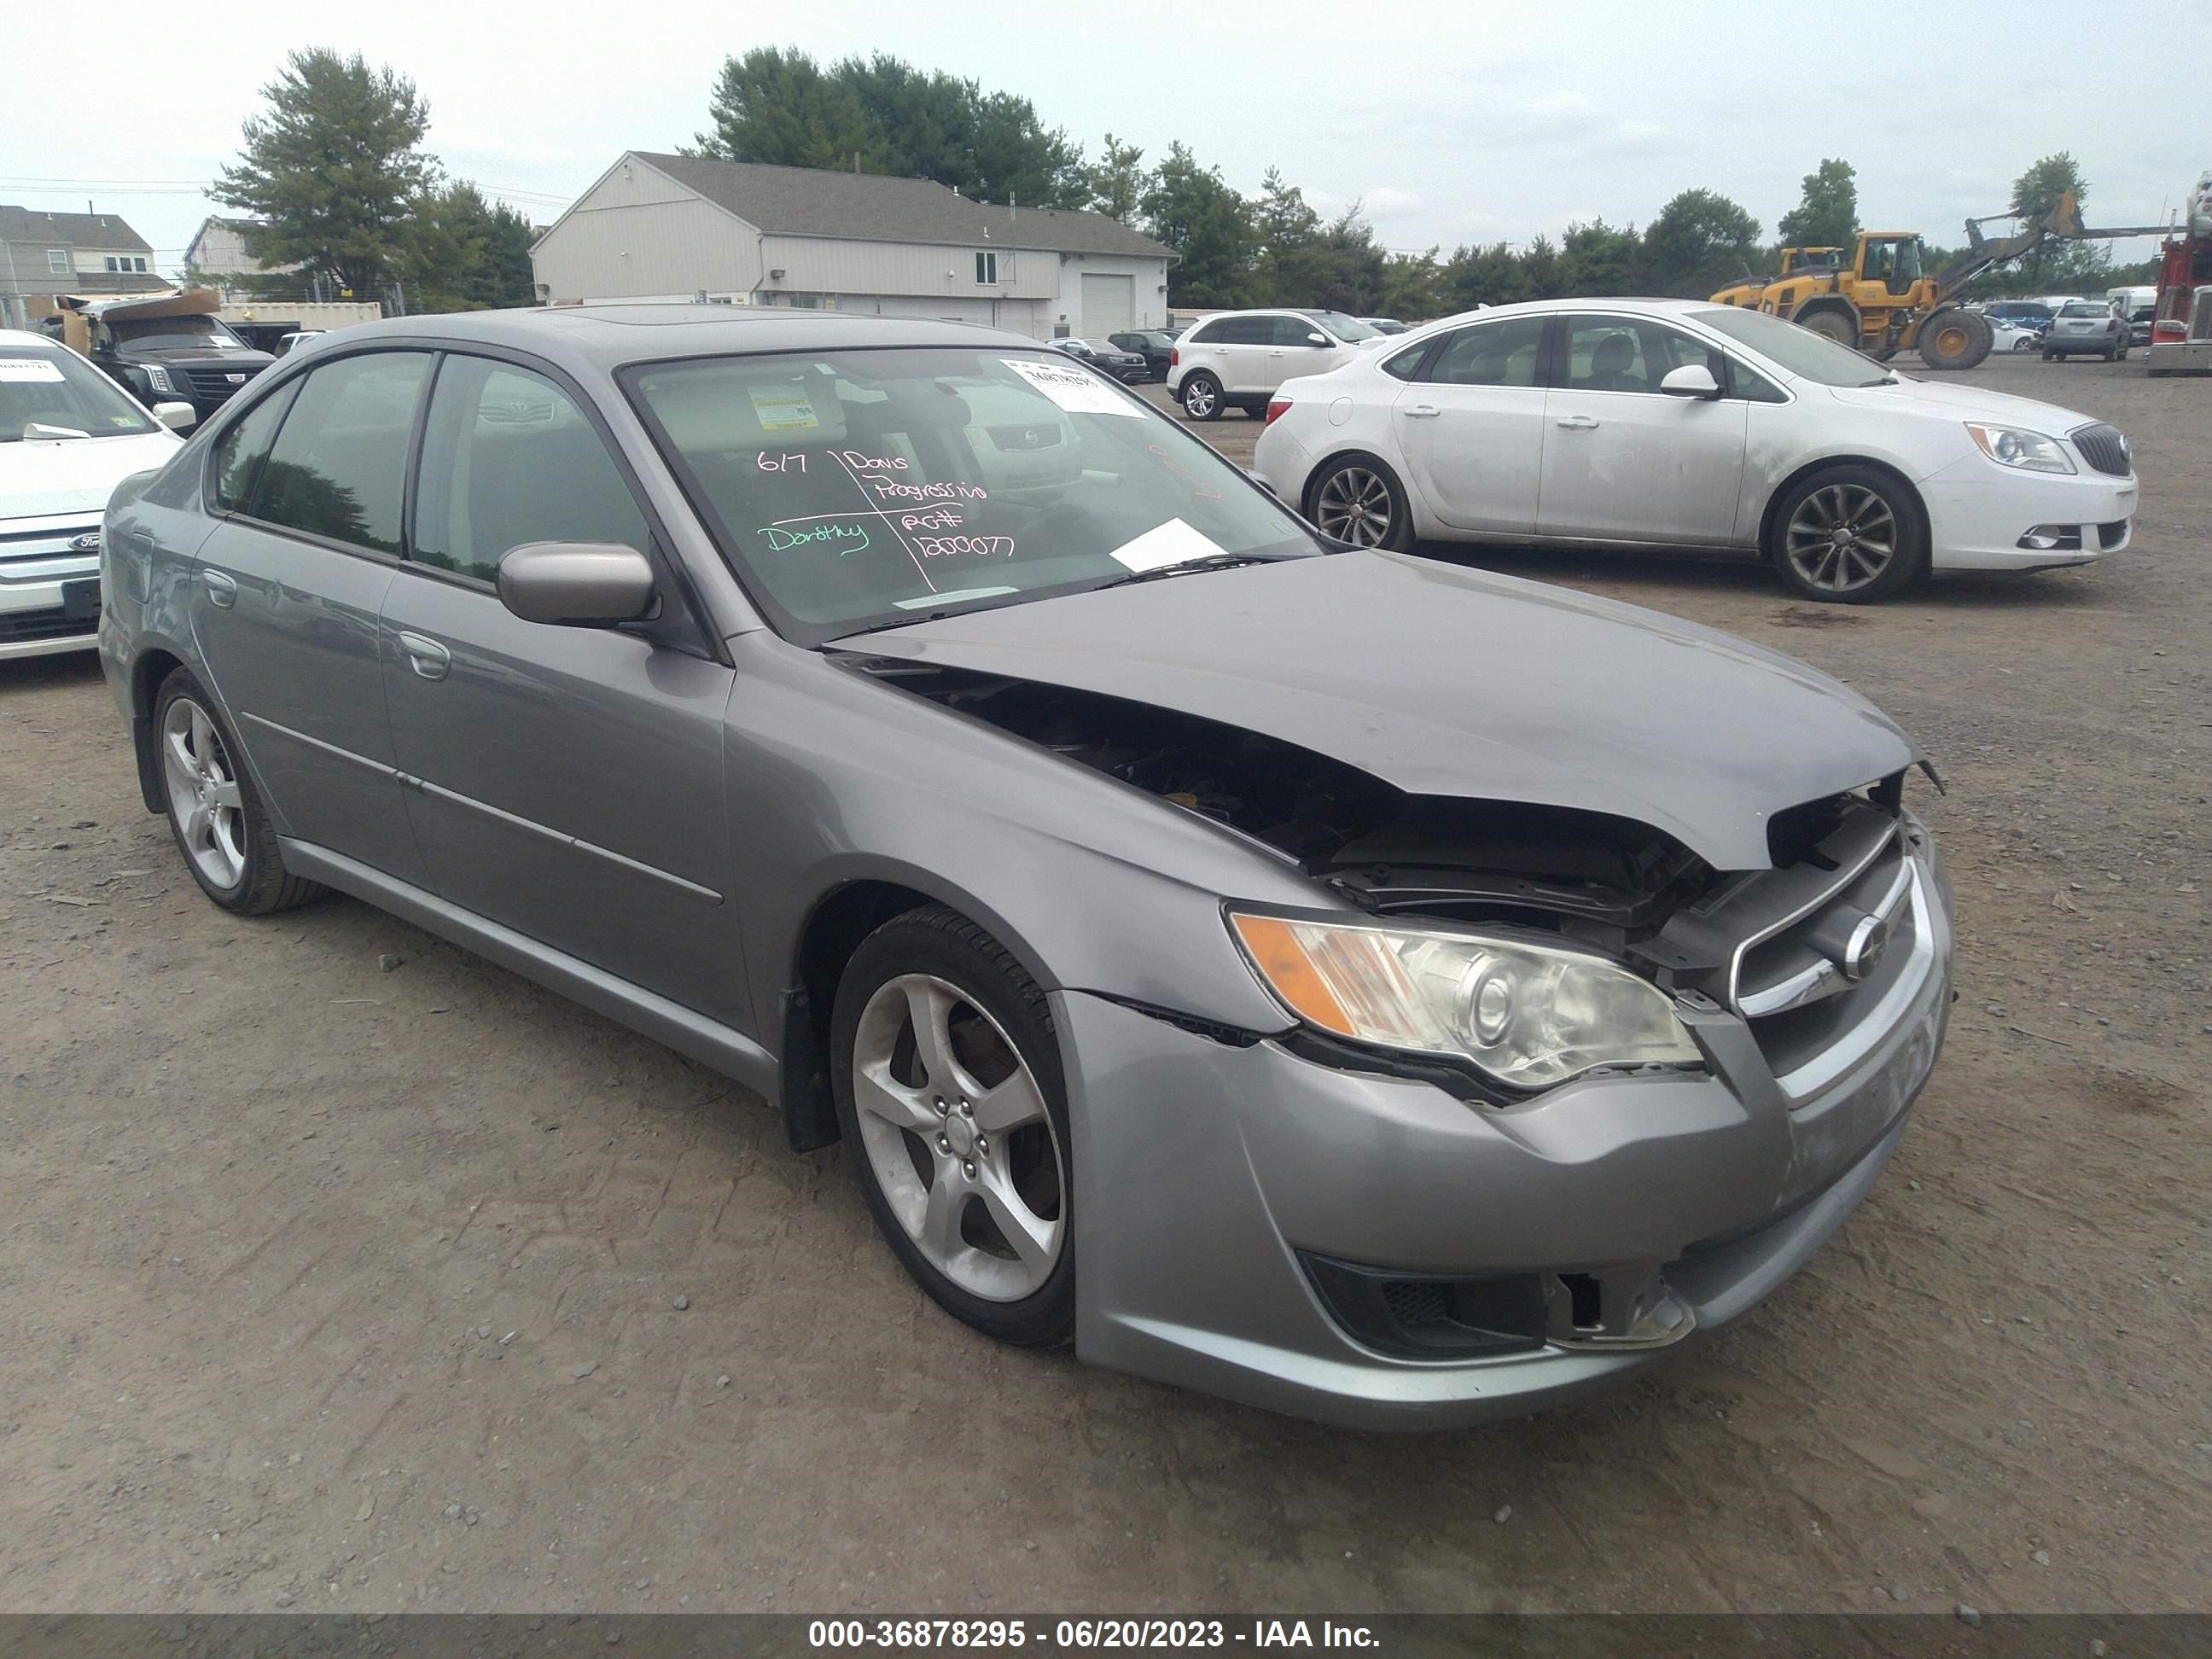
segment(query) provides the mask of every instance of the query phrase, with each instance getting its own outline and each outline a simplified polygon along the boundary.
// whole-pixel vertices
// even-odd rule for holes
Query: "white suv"
[[[1168,387],[1191,420],[1217,420],[1226,405],[1240,407],[1255,418],[1263,418],[1271,395],[1286,380],[1326,373],[1349,362],[1383,336],[1350,316],[1336,312],[1285,310],[1224,312],[1204,318],[1178,337],[1170,357]]]

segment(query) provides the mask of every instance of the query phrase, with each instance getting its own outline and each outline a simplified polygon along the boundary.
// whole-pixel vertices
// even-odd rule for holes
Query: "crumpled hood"
[[[179,447],[180,440],[163,428],[154,432],[102,438],[0,442],[0,527],[9,520],[81,513],[95,517],[103,512],[116,485],[132,474],[164,465]]]
[[[1910,764],[1917,752],[1894,724],[1856,693],[1802,664],[1721,633],[1630,605],[1410,556],[1350,552],[1160,580],[919,623],[850,642],[875,654],[1032,680],[1156,705],[1266,734],[1358,767],[1408,793],[1541,804],[1616,814],[1663,830],[1721,870],[1768,866],[1767,822],[1777,811],[1882,778]]]
[[[1960,421],[1979,420],[2022,427],[2057,437],[2094,422],[2094,417],[2038,400],[1981,389],[1972,386],[1905,379],[1898,386],[1834,388],[1837,399],[1863,407],[1878,409],[1909,408],[1930,416]]]

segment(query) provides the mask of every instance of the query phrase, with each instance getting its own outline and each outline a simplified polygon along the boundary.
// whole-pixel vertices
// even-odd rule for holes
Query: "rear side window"
[[[240,420],[232,425],[217,442],[215,458],[215,493],[217,507],[223,511],[242,510],[298,387],[296,380],[260,401]]]
[[[399,551],[406,459],[416,408],[431,360],[427,353],[389,352],[349,356],[309,373],[252,489],[250,514],[269,523],[385,553]]]
[[[1401,380],[1410,381],[1414,379],[1422,359],[1426,354],[1432,342],[1425,340],[1391,357],[1382,365],[1384,372]]]
[[[646,520],[597,432],[568,394],[551,380],[522,368],[458,354],[447,358],[440,370],[426,427],[410,559],[488,582],[495,580],[499,560],[511,549],[532,542],[565,541],[618,544],[647,552],[651,544]]]
[[[1534,387],[1541,382],[1541,349],[1547,319],[1541,316],[1524,316],[1465,328],[1453,336],[1425,379],[1432,382],[1480,386]]]

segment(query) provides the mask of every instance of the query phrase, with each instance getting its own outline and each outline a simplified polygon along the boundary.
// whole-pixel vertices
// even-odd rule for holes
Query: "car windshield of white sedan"
[[[1728,307],[1714,307],[1688,313],[1694,320],[1752,349],[1791,374],[1829,386],[1861,387],[1889,384],[1894,378],[1871,360],[1805,327],[1767,314]]]
[[[623,378],[696,506],[754,594],[787,635],[809,643],[960,610],[987,607],[1097,586],[1176,566],[1317,554],[1322,550],[1301,523],[1197,440],[1086,367],[1056,352],[923,349],[711,358],[633,368]]]
[[[0,443],[40,438],[106,437],[143,434],[154,428],[144,411],[99,370],[72,354],[62,350],[0,346]]]
[[[1321,323],[1340,341],[1350,343],[1380,337],[1380,331],[1346,314],[1332,311],[1305,311],[1300,313]]]

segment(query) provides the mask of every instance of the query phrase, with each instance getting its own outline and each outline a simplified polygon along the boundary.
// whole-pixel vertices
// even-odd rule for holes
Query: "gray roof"
[[[21,243],[41,242],[49,246],[115,250],[151,251],[149,244],[123,219],[112,214],[52,213],[9,205],[0,205],[0,240]]]
[[[1111,218],[1093,213],[975,202],[933,180],[732,161],[647,152],[629,153],[765,233],[904,243],[948,244],[1167,258],[1172,251]]]

